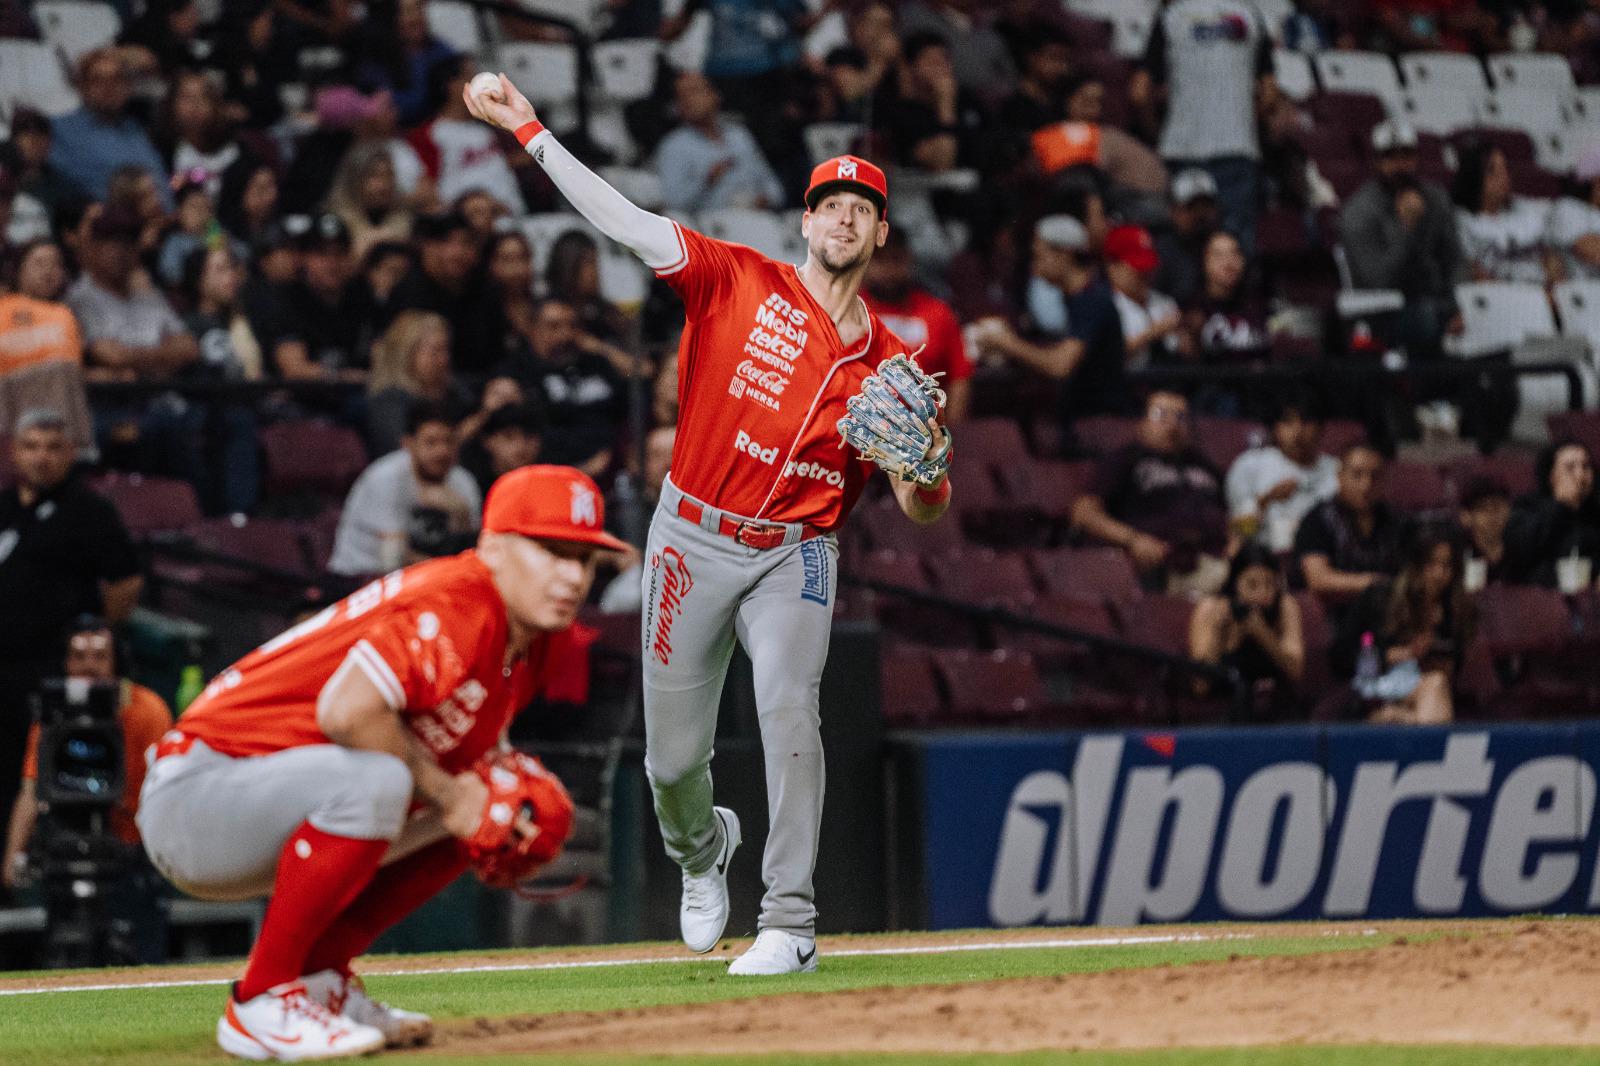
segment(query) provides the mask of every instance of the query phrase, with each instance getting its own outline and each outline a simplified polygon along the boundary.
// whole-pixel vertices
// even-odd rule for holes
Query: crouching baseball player
[[[752,659],[766,771],[770,830],[761,867],[766,888],[755,945],[731,963],[730,975],[761,975],[816,970],[814,880],[824,788],[818,688],[829,642],[839,555],[834,533],[854,506],[875,463],[890,472],[899,507],[918,523],[935,521],[949,507],[949,438],[939,423],[944,394],[857,296],[868,261],[887,236],[887,183],[881,169],[848,155],[819,164],[812,175],[801,228],[809,251],[803,266],[779,263],[748,247],[717,241],[633,205],[572,156],[540,123],[524,95],[502,74],[495,88],[465,95],[476,117],[514,133],[577,210],[607,236],[630,249],[680,295],[687,310],[679,357],[680,420],[670,470],[647,538],[643,623],[646,768],[667,852],[683,869],[680,930],[688,947],[704,953],[717,945],[730,914],[725,873],[741,832],[734,812],[713,805],[710,765],[720,695],[736,639]]]
[[[350,964],[381,934],[471,867],[490,885],[510,887],[556,856],[570,831],[574,808],[561,784],[534,759],[503,748],[508,722],[541,687],[561,656],[563,639],[593,581],[597,553],[624,547],[603,530],[603,502],[592,480],[570,467],[530,466],[506,474],[490,488],[477,549],[391,573],[262,646],[217,676],[155,749],[137,818],[150,859],[176,886],[197,897],[228,900],[271,895],[259,937],[216,1029],[221,1048],[244,1059],[293,1061],[348,1056],[429,1039],[431,1019],[371,1000]]]

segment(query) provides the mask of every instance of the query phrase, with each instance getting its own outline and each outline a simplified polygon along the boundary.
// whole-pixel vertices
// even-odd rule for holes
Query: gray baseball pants
[[[824,791],[824,762],[820,736],[819,687],[829,643],[838,561],[838,543],[831,534],[802,541],[800,526],[791,526],[783,545],[759,550],[713,531],[726,513],[706,506],[699,526],[678,515],[681,493],[667,480],[651,524],[645,556],[642,624],[647,771],[667,854],[694,875],[710,868],[722,843],[712,811],[711,761],[721,692],[736,640],[752,660],[756,703],[765,763],[770,828],[763,858],[764,895],[758,927],[812,936],[816,914],[813,886]]]

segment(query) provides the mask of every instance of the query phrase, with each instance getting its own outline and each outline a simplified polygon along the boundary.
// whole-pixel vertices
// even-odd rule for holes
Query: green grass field
[[[1071,948],[1039,948],[828,958],[820,973],[752,982],[727,978],[716,961],[691,961],[533,971],[373,976],[367,983],[375,996],[428,1012],[447,1026],[451,1019],[634,1008],[753,998],[770,994],[962,983],[1216,961],[1232,957],[1363,950],[1388,941],[1386,936],[1309,936]],[[32,1066],[107,1063],[159,1066],[228,1061],[212,1044],[212,1030],[225,992],[220,985],[51,992],[0,997],[0,1063]],[[1033,1064],[1066,1061],[1083,1066],[1218,1066],[1227,1062],[1259,1066],[1392,1066],[1403,1062],[1471,1066],[1508,1063],[1600,1065],[1600,1052],[1569,1048],[1415,1047],[1306,1047],[1135,1052],[1037,1052],[1009,1055],[788,1055],[673,1058],[666,1056],[464,1056],[459,1042],[450,1051],[405,1053],[404,1058],[426,1063],[497,1062],[580,1063],[593,1066],[692,1061],[769,1066],[821,1063],[977,1063]],[[450,967],[452,955],[410,956],[405,962],[418,967]],[[507,953],[507,962],[540,964],[540,952]],[[893,938],[860,938],[861,947],[894,946]],[[168,976],[153,968],[135,979],[160,982]]]

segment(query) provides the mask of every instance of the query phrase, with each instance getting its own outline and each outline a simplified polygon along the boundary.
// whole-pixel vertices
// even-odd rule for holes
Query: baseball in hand
[[[475,97],[486,96],[494,100],[499,100],[501,95],[501,87],[498,75],[490,72],[480,72],[472,78],[469,84],[469,92]]]

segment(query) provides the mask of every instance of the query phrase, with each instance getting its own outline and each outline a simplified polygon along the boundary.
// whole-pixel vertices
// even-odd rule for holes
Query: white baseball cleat
[[[310,996],[329,1010],[353,1022],[378,1029],[384,1036],[388,1048],[415,1046],[428,1043],[433,1036],[433,1021],[428,1015],[399,1008],[371,999],[359,977],[330,969],[306,976],[302,979]]]
[[[713,949],[721,937],[729,916],[727,872],[732,855],[741,842],[740,823],[733,811],[722,807],[713,807],[713,813],[722,825],[723,844],[712,867],[702,874],[692,875],[684,870],[682,877],[682,896],[680,906],[680,930],[683,941],[695,953],[704,953]]]
[[[309,994],[303,981],[281,984],[241,1004],[231,997],[217,1028],[218,1046],[233,1056],[258,1061],[300,1061],[359,1056],[380,1050],[385,1044],[384,1032],[372,1026],[360,1024],[335,1013]]]
[[[815,939],[775,929],[760,931],[753,945],[730,965],[727,972],[731,975],[743,976],[774,975],[815,972],[817,968],[817,951]]]

